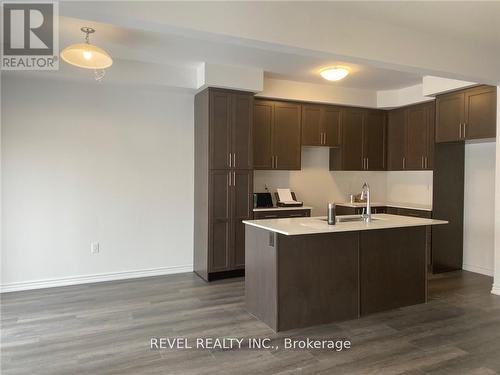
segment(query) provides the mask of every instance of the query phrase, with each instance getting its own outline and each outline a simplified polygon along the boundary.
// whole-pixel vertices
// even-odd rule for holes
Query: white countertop
[[[371,205],[373,207],[389,207],[409,209],[428,211],[432,211],[432,205],[427,205],[411,203],[381,202],[372,202]],[[366,207],[366,202],[356,202],[354,203],[346,202],[335,203],[340,206],[357,208],[362,207],[360,208]]]
[[[310,210],[313,208],[309,206],[298,206],[296,207],[272,207],[254,208],[253,210],[254,212],[271,211],[277,211],[296,210]]]
[[[385,229],[402,227],[423,226],[445,224],[449,223],[446,221],[438,220],[396,215],[384,214],[376,214],[372,216],[373,221],[369,223],[361,222],[339,222],[335,225],[328,225],[325,217],[284,218],[279,219],[246,220],[242,223],[270,231],[286,235],[298,235],[355,231]],[[345,215],[336,217],[340,218],[359,217],[359,215]]]

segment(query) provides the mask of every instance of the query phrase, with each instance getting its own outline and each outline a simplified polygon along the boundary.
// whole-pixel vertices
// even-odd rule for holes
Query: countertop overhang
[[[414,217],[386,214],[372,214],[373,221],[369,223],[361,222],[338,222],[334,225],[329,225],[326,221],[326,217],[314,217],[292,218],[272,219],[250,220],[244,220],[243,223],[249,225],[285,235],[298,235],[345,232],[353,231],[375,230],[406,227],[421,226],[438,225],[447,224],[447,221]],[[359,215],[337,216],[341,218],[359,217]]]

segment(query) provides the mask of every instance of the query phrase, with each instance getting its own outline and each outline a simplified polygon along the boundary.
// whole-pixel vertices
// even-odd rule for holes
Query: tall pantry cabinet
[[[209,88],[195,95],[195,174],[194,197],[194,270],[199,276],[208,281],[218,278],[244,274],[245,229],[242,221],[252,217],[253,195],[253,93]]]

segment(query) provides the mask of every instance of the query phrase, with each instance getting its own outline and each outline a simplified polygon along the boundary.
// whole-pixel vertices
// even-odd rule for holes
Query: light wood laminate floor
[[[391,374],[500,374],[500,297],[490,294],[492,278],[463,271],[446,274],[431,280],[429,284],[430,301],[426,304],[412,306],[373,315],[360,319],[277,334],[244,310],[244,282],[242,278],[206,283],[192,273],[4,294],[1,298],[1,360],[2,374],[306,374],[363,374],[368,373]],[[352,349],[341,352],[326,350],[217,350],[149,350],[150,337],[269,337],[279,345],[285,337],[337,338],[343,337],[352,340]]]

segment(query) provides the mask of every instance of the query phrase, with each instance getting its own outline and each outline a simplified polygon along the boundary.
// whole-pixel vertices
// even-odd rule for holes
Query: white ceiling
[[[329,58],[290,53],[234,43],[198,38],[171,33],[164,33],[119,27],[114,25],[106,24],[66,17],[60,17],[60,48],[82,40],[83,35],[80,31],[81,26],[93,26],[97,31],[91,38],[91,42],[106,49],[116,61],[113,69],[119,68],[122,60],[166,65],[170,68],[174,67],[195,69],[203,62],[226,65],[249,66],[264,69],[267,78],[283,79],[304,82],[317,83],[342,87],[371,90],[389,90],[410,86],[421,82],[422,77],[416,74],[378,68],[366,65],[354,64]],[[319,69],[334,65],[343,65],[351,68],[351,75],[339,82],[328,82],[319,76]]]
[[[278,12],[273,21],[262,22],[262,28],[279,30],[287,21],[279,11],[283,6],[296,9],[314,9],[326,12],[329,27],[331,16],[347,20],[342,30],[350,45],[364,45],[363,54],[367,56],[383,46],[391,35],[378,34],[378,25],[395,25],[400,31],[409,30],[409,36],[420,33],[432,48],[428,50],[438,54],[444,39],[433,45],[436,36],[462,41],[467,40],[475,45],[485,45],[484,51],[497,51],[500,62],[500,1],[486,2],[456,2],[452,1],[434,2],[388,2],[366,1],[318,3],[313,2],[275,3],[268,8],[269,2],[203,3],[188,2],[104,1],[94,2],[60,1],[60,48],[82,40],[81,26],[96,27],[97,33],[91,36],[91,42],[109,51],[115,62],[107,75],[116,82],[125,81],[188,88],[193,86],[196,79],[196,68],[203,62],[216,64],[246,66],[264,69],[266,77],[376,91],[398,89],[420,83],[424,74],[434,74],[432,70],[418,68],[424,66],[423,59],[412,49],[411,40],[404,39],[402,43],[394,45],[395,53],[409,56],[410,65],[400,65],[353,54],[334,55],[325,49],[314,49],[308,45],[298,48],[275,41],[224,34],[216,30],[208,32],[198,25],[212,13],[213,18],[226,13],[221,6],[228,7],[227,15],[233,14],[234,19],[227,19],[227,25],[236,25],[236,31],[259,25],[259,18],[254,18],[265,10]],[[352,68],[352,74],[340,82],[327,82],[318,75],[320,68],[332,65],[346,65]],[[349,33],[350,21],[369,26],[369,33],[374,35],[373,44],[366,44],[366,39],[356,40],[359,35]],[[61,63],[61,72],[50,76],[88,79],[88,72]],[[335,31],[335,24],[319,35],[328,44],[330,33]],[[444,52],[448,60],[456,51],[454,45]],[[294,23],[289,23],[284,31],[294,36]],[[309,37],[317,38],[313,18]],[[302,22],[302,18],[312,20],[301,12],[297,22]],[[481,58],[482,54],[476,53],[473,59]],[[203,14],[198,14],[197,9],[204,9]],[[449,70],[438,70],[444,73]]]
[[[496,0],[491,1],[451,1],[359,1],[343,2],[335,2],[335,8],[339,11],[348,14],[355,14],[359,17],[382,23],[388,23],[402,27],[423,32],[439,34],[471,41],[481,44],[488,44],[495,48],[500,48],[500,1]]]

